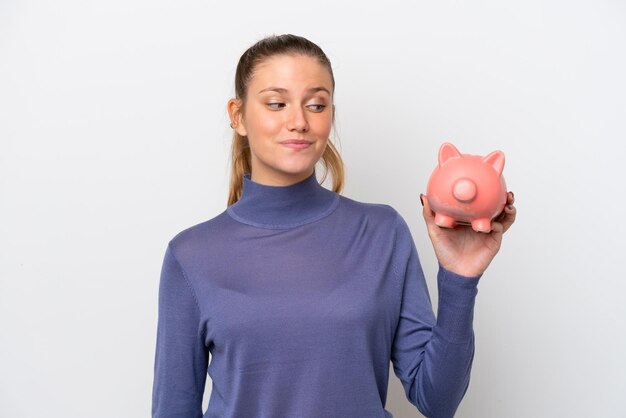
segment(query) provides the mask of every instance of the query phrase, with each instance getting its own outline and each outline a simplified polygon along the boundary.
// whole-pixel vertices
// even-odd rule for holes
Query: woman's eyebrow
[[[275,91],[279,93],[288,93],[288,90],[284,88],[276,87],[268,87],[258,92],[259,94],[266,91]],[[321,86],[319,87],[315,87],[308,89],[308,92],[313,92],[324,91],[328,93],[330,96],[331,92],[326,88]]]

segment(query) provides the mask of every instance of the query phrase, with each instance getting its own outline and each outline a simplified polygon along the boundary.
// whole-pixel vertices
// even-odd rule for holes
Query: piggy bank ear
[[[498,174],[502,174],[503,169],[504,167],[505,159],[504,155],[502,151],[497,150],[492,152],[483,158],[483,161],[487,164],[492,165]]]
[[[457,157],[461,157],[461,154],[453,144],[449,143],[443,143],[440,148],[438,158],[439,162],[439,166],[443,165],[448,159]]]

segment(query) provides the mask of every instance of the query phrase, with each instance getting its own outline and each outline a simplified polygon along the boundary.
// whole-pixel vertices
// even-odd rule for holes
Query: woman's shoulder
[[[409,225],[400,212],[394,206],[385,203],[363,202],[348,198],[343,199],[344,206],[351,217],[356,216],[359,229],[366,222],[370,231],[379,239],[383,240],[390,239],[397,243],[398,248],[410,249],[413,241],[413,237]]]
[[[378,222],[395,224],[402,218],[399,212],[391,205],[386,203],[372,202],[366,202],[357,200],[341,195],[340,196],[343,210],[351,216],[364,217]]]
[[[191,249],[196,249],[204,247],[219,240],[219,234],[224,228],[225,222],[228,220],[226,210],[207,220],[187,226],[175,233],[169,241],[168,245],[176,252],[185,252]]]

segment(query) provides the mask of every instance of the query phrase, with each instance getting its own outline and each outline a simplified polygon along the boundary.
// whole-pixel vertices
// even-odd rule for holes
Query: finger
[[[439,232],[440,227],[435,223],[435,214],[432,210],[426,195],[419,194],[423,204],[423,208],[422,213],[425,220],[426,225],[429,235],[435,234]]]
[[[506,215],[501,221],[501,222],[503,226],[503,232],[506,232],[511,226],[515,221],[517,212],[515,206],[511,205],[507,205],[504,209],[504,213],[506,213]]]
[[[500,213],[495,219],[494,217],[494,221],[499,222],[501,222],[507,215],[507,214],[506,210],[503,209]],[[504,207],[506,208],[506,206]]]
[[[504,232],[504,228],[503,224],[499,222],[493,221],[491,225],[491,230],[490,232],[498,234],[502,234]]]
[[[509,206],[513,205],[514,199],[515,201],[514,197],[513,192],[508,192],[507,195],[507,201],[504,207],[500,213],[494,220],[499,222],[506,218],[507,214],[510,212],[505,209]]]
[[[434,218],[435,216],[433,211],[431,210],[430,205],[428,199],[426,195],[420,194],[420,196],[423,206],[423,214],[426,220],[430,222],[434,222]]]

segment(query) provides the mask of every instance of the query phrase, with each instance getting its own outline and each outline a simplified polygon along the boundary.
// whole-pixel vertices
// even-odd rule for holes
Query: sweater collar
[[[259,227],[274,229],[286,229],[312,222],[326,216],[332,212],[338,204],[339,194],[325,188],[318,182],[315,171],[307,178],[294,184],[286,186],[276,186],[264,185],[251,180],[251,173],[245,173],[242,178],[242,195],[239,200],[227,208],[229,215],[240,222]]]

